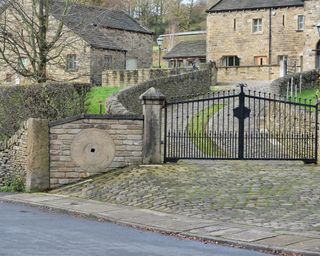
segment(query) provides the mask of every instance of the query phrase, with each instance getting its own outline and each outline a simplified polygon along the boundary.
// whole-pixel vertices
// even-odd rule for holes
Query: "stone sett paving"
[[[179,214],[213,220],[224,221],[232,223],[251,225],[279,230],[298,232],[311,232],[320,236],[320,168],[315,165],[304,165],[298,162],[236,161],[185,161],[178,164],[169,164],[162,166],[144,166],[119,170],[100,176],[77,185],[70,186],[53,192],[91,199],[155,210],[163,212]]]

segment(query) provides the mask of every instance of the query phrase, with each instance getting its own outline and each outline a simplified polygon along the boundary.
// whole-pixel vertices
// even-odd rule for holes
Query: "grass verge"
[[[101,100],[102,104],[102,114],[106,114],[106,110],[105,105],[106,99],[113,95],[113,94],[118,92],[123,88],[119,87],[93,87],[90,91],[87,96],[86,102],[87,112],[89,114],[100,114],[100,105],[99,103]]]
[[[313,89],[308,89],[304,90],[299,94],[298,95],[298,100],[299,98],[301,99],[301,103],[304,103],[304,99],[307,99],[307,104],[309,104],[311,99],[311,104],[316,104],[317,102],[317,96],[319,89],[315,88],[311,88]]]
[[[188,125],[189,127],[193,127],[192,134],[192,139],[193,143],[197,146],[197,148],[208,156],[211,156],[222,155],[222,151],[221,150],[213,141],[206,132],[208,124],[210,120],[216,113],[222,109],[223,109],[224,105],[220,104],[216,104],[199,112],[197,116],[193,117],[193,118]]]

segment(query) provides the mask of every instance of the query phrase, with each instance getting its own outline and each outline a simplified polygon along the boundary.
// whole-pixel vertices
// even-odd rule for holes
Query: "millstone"
[[[115,145],[113,140],[109,134],[105,130],[97,129],[86,129],[78,134],[74,139],[71,145],[71,157],[83,170],[94,173],[103,171],[110,166],[115,156]]]

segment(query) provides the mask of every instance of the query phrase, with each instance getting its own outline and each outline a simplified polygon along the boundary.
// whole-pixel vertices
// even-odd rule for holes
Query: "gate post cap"
[[[164,101],[165,100],[165,96],[158,90],[153,87],[152,87],[149,89],[138,98],[141,100],[160,100]]]

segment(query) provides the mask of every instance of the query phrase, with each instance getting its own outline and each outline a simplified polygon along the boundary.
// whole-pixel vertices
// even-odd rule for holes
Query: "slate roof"
[[[101,28],[109,28],[152,35],[152,32],[140,24],[132,17],[124,12],[125,11],[106,9],[101,7],[73,4],[67,8],[69,8],[66,15],[64,15],[65,7],[64,2],[59,0],[53,0],[51,9],[51,13],[57,20],[62,18],[66,27],[67,27],[77,34],[84,40],[92,46],[96,48],[108,49],[113,50],[126,51],[113,41],[113,39],[104,33]],[[0,0],[0,14],[7,9],[10,5]]]
[[[209,9],[208,12],[216,12],[231,11],[244,10],[257,9],[272,8],[289,7],[304,6],[304,0],[220,0],[220,1]]]
[[[179,43],[164,57],[165,59],[178,58],[198,57],[206,57],[206,41],[204,40],[200,40],[196,41],[183,41]]]
[[[96,6],[92,6],[77,4],[72,4],[68,13],[67,17],[68,22],[83,23],[83,21],[97,24],[102,27],[122,30],[143,33],[152,34],[152,32],[140,24],[133,18],[125,12],[120,10],[108,9]],[[59,1],[54,1],[53,11],[55,16],[60,17],[64,9],[63,6],[63,2]]]
[[[140,33],[147,34],[152,34],[152,32],[138,23],[134,18],[124,12],[125,11],[107,9],[99,7],[76,4],[72,4],[64,17],[64,7],[63,2],[55,1],[51,11],[55,18],[59,19],[63,18],[65,25],[79,35],[87,42],[94,47],[99,48],[126,51],[117,44],[108,36],[103,32],[102,28],[109,28]]]

